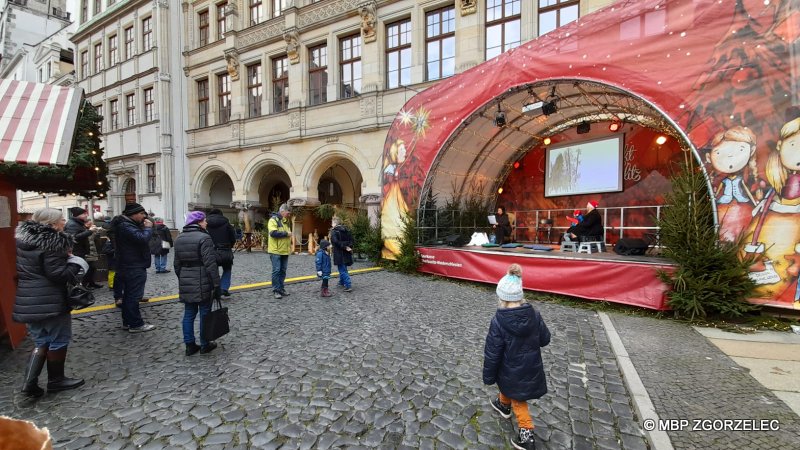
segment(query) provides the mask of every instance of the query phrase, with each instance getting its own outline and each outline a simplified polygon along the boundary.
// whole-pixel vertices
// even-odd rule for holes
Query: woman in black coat
[[[33,214],[32,220],[21,223],[16,229],[17,265],[18,281],[13,316],[14,321],[26,324],[35,345],[26,369],[22,392],[33,397],[41,396],[44,392],[38,385],[38,378],[47,362],[48,381],[47,390],[53,392],[76,388],[84,384],[84,379],[73,379],[64,376],[64,367],[68,346],[71,340],[71,320],[70,309],[67,303],[67,283],[76,281],[82,266],[68,262],[75,238],[63,232],[65,220],[60,210],[44,207]]]
[[[512,232],[511,225],[507,214],[505,214],[505,208],[499,205],[495,216],[497,224],[494,225],[495,241],[496,244],[501,245],[509,240]]]
[[[153,231],[149,243],[150,251],[154,258],[154,265],[157,273],[167,273],[171,271],[167,268],[169,249],[174,245],[170,230],[164,223],[163,218],[155,217]],[[168,247],[164,247],[164,242],[168,243]]]
[[[352,291],[352,281],[347,267],[353,265],[353,252],[354,240],[351,232],[345,225],[341,224],[338,217],[334,217],[332,221],[333,228],[330,233],[333,252],[333,262],[337,267],[339,274],[339,286],[343,286],[346,292]]]
[[[207,342],[203,337],[203,319],[211,309],[213,299],[220,299],[220,278],[217,266],[216,253],[213,240],[206,230],[207,225],[205,213],[198,211],[193,211],[188,214],[184,230],[175,240],[174,270],[179,280],[179,300],[186,305],[182,324],[187,357],[198,352],[207,353],[215,349],[217,345],[213,342]],[[200,319],[200,347],[195,343],[194,322],[199,311]]]

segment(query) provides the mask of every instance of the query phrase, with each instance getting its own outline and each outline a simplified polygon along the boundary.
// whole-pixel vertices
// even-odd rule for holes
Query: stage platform
[[[495,284],[505,273],[509,264],[516,263],[523,267],[523,287],[526,289],[636,306],[665,311],[667,286],[658,279],[657,270],[672,271],[675,266],[665,259],[653,256],[623,256],[612,252],[588,253],[561,252],[555,244],[552,251],[546,251],[517,248],[513,249],[473,247],[418,246],[422,259],[421,272],[455,278]]]

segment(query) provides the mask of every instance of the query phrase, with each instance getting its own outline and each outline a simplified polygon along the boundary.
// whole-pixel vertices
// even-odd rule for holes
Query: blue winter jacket
[[[501,393],[515,400],[523,401],[542,397],[547,392],[546,379],[541,354],[541,348],[549,344],[551,335],[540,314],[529,303],[516,308],[498,309],[491,323],[485,344],[484,357],[483,382],[487,385],[497,384]]]
[[[149,268],[151,264],[151,256],[148,244],[152,233],[152,228],[146,228],[123,215],[115,217],[112,221],[112,225],[114,232],[115,257],[118,272],[128,268]]]
[[[316,270],[318,272],[322,271],[322,279],[329,279],[331,274],[332,268],[331,259],[329,255],[324,250],[320,248],[317,252],[315,256]]]

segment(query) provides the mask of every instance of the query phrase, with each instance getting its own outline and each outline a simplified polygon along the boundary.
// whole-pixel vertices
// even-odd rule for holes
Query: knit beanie
[[[328,248],[330,246],[330,242],[328,240],[322,239],[319,243],[320,248],[324,250]]]
[[[522,301],[524,297],[521,278],[514,275],[505,275],[497,284],[496,292],[499,299],[508,302],[515,302]]]
[[[125,208],[123,211],[123,215],[127,216],[131,216],[138,213],[146,212],[145,210],[140,204],[136,203],[130,203],[125,206]]]
[[[206,216],[204,212],[200,211],[192,211],[187,214],[186,219],[186,226],[198,223],[205,219]]]
[[[84,209],[79,207],[72,207],[68,209],[68,210],[72,218],[73,217],[77,217],[88,212]]]

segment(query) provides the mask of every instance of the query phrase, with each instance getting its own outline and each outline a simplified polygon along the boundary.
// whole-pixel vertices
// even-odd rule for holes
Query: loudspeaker
[[[617,254],[629,256],[636,255],[645,255],[648,248],[647,242],[641,239],[633,238],[622,238],[618,242],[614,247],[614,250]]]
[[[448,246],[461,247],[469,243],[469,239],[466,238],[458,234],[452,234],[454,235],[449,235],[444,238],[445,242]]]

